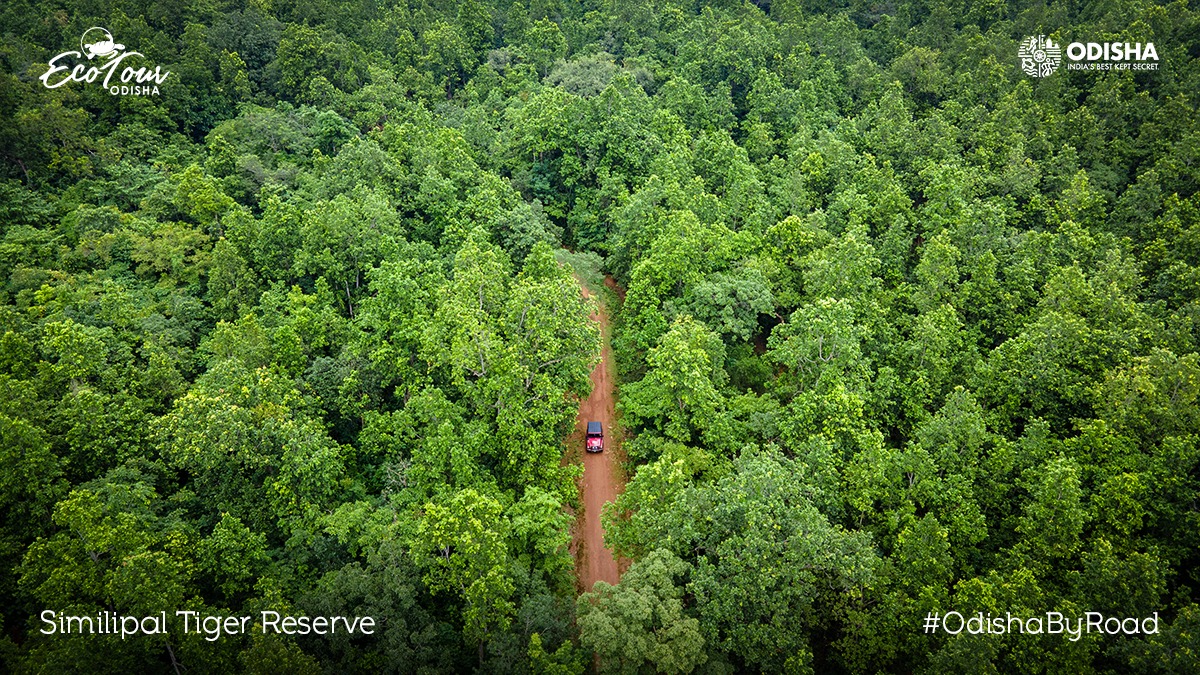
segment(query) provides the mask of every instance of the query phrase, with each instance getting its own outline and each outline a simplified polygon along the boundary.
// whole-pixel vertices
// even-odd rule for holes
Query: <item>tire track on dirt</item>
[[[615,585],[619,580],[619,564],[611,550],[604,547],[603,534],[600,518],[604,504],[615,500],[624,486],[624,479],[620,464],[620,435],[615,432],[615,370],[610,343],[610,324],[607,310],[602,303],[590,318],[598,323],[602,333],[601,359],[591,374],[592,391],[589,397],[581,403],[573,441],[582,449],[587,421],[601,421],[604,434],[604,450],[599,453],[582,452],[584,472],[579,482],[583,513],[576,525],[573,543],[581,592],[590,591],[595,582],[602,580]],[[585,297],[595,297],[582,284],[581,288]]]

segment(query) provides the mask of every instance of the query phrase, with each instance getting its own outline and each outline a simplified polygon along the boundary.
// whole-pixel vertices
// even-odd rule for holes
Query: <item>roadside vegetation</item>
[[[276,1],[15,0],[0,7],[0,671],[25,672],[535,672],[1194,673],[1200,671],[1200,195],[1200,22],[1188,2],[692,2],[626,0]],[[606,274],[627,292],[611,318],[630,483],[606,515],[606,542],[631,563],[619,584],[576,597],[569,542],[578,468],[560,461],[601,344],[578,283],[604,294]],[[36,618],[46,608],[71,612],[374,615],[377,635],[318,637],[168,635],[141,639],[45,637]],[[114,96],[92,82],[47,89],[37,78],[93,25],[171,74],[155,96]],[[1160,617],[1155,635],[1030,636],[923,633],[928,611]],[[1067,71],[1032,79],[1017,64],[1018,41],[1042,33],[1060,41],[1154,42],[1159,70]]]

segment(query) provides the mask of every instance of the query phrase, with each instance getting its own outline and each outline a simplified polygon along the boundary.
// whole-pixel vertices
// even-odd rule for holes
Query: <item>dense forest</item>
[[[572,0],[9,0],[0,9],[0,671],[16,672],[385,672],[1198,673],[1200,665],[1200,18],[1186,0],[894,0],[776,1]],[[620,584],[577,589],[570,546],[580,468],[563,456],[602,341],[577,280],[604,273],[624,290],[612,309],[628,486],[604,512],[605,540],[625,561]],[[371,615],[376,634],[288,637],[279,634],[45,635],[40,615],[46,609],[68,614]],[[169,75],[152,95],[113,95],[96,81],[43,86],[49,61],[95,25]],[[971,615],[1159,616],[1155,634],[1066,636],[924,632],[923,618],[951,610]],[[1159,68],[1025,75],[1016,56],[1021,39],[1041,33],[1059,41],[1155,43]]]

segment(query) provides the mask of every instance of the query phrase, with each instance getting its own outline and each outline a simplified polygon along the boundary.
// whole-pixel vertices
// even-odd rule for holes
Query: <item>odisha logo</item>
[[[1019,44],[1018,53],[1022,70],[1028,75],[1035,77],[1047,77],[1056,71],[1061,61],[1061,49],[1059,45],[1052,42],[1044,35],[1029,36]]]
[[[120,67],[127,58],[145,58],[142,53],[134,51],[125,51],[125,45],[116,43],[108,30],[101,27],[92,27],[85,31],[80,40],[80,51],[68,51],[61,53],[49,60],[49,69],[39,78],[45,87],[53,89],[72,81],[77,82],[93,83],[102,78],[102,87],[112,95],[159,95],[158,86],[165,81],[170,72],[160,72],[159,66],[155,66],[152,70],[145,66],[135,68],[131,66]],[[71,57],[77,59],[85,57],[96,64],[78,63],[59,63]]]

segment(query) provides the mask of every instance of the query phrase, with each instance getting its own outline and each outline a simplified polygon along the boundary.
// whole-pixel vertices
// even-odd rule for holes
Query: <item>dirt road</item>
[[[575,439],[582,444],[587,421],[601,421],[604,433],[604,451],[599,453],[583,453],[584,472],[580,484],[583,507],[583,517],[577,527],[576,558],[581,590],[590,591],[595,582],[601,580],[615,585],[619,579],[618,564],[611,551],[604,548],[600,518],[604,503],[615,500],[623,484],[619,461],[620,456],[617,435],[613,433],[615,372],[612,353],[609,344],[609,321],[605,308],[601,305],[597,314],[593,314],[591,318],[599,323],[603,336],[601,360],[591,375],[593,386],[591,394],[580,406]],[[584,296],[592,297],[585,287]]]

